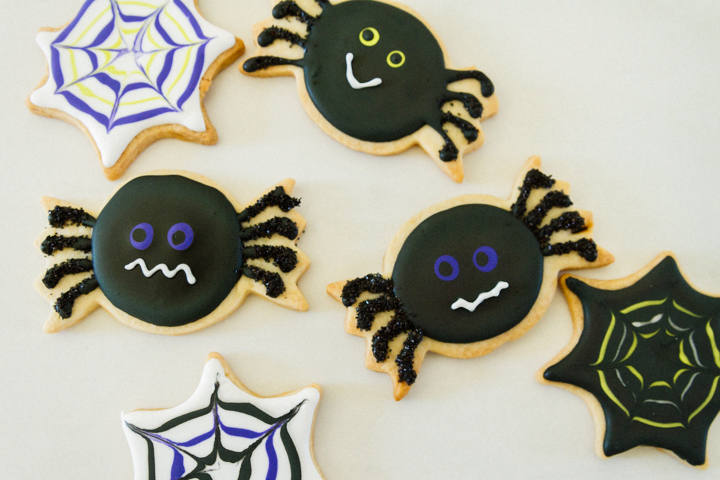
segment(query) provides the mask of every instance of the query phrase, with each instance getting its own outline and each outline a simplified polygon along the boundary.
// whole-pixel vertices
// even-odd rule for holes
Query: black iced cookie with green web
[[[651,446],[670,451],[694,466],[706,465],[706,444],[709,427],[720,409],[720,394],[717,389],[720,378],[720,352],[717,341],[720,336],[720,298],[703,294],[692,287],[683,276],[672,254],[663,253],[643,270],[622,280],[604,281],[581,279],[571,276],[563,277],[561,285],[570,305],[575,329],[572,350],[559,360],[555,359],[543,373],[544,380],[571,385],[570,390],[580,394],[587,400],[591,408],[601,408],[605,419],[602,449],[603,456],[611,456],[641,445]]]

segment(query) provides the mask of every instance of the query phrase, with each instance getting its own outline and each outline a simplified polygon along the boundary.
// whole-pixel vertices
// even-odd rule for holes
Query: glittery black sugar
[[[54,308],[61,318],[66,319],[71,317],[75,300],[82,295],[85,295],[98,288],[98,283],[94,275],[89,277],[62,294],[55,303]]]
[[[397,298],[393,297],[383,296],[377,298],[366,300],[360,303],[356,309],[357,313],[357,327],[358,329],[367,331],[371,329],[377,314],[394,310],[399,308],[400,303]]]
[[[545,226],[541,228],[536,232],[536,236],[542,245],[549,242],[551,235],[556,232],[563,230],[567,230],[573,233],[579,233],[587,229],[586,228],[585,219],[576,211],[569,212],[566,212],[551,221]]]
[[[401,334],[412,330],[416,327],[410,322],[402,311],[399,311],[388,323],[386,326],[382,327],[373,335],[372,342],[372,349],[375,359],[379,362],[384,362],[387,358],[389,351],[389,343]]]
[[[285,290],[285,285],[279,274],[275,272],[270,272],[254,266],[248,266],[243,269],[243,275],[262,283],[265,287],[267,296],[272,298],[276,298],[282,294]]]
[[[240,240],[245,241],[254,240],[260,238],[271,238],[275,233],[291,240],[296,239],[299,233],[297,225],[287,217],[274,217],[265,222],[245,228],[240,231]]]
[[[278,187],[262,197],[253,205],[247,208],[238,214],[238,222],[243,223],[254,217],[269,207],[276,206],[284,212],[288,212],[292,209],[300,205],[301,200],[287,195],[283,187]]]
[[[243,249],[242,253],[243,257],[252,258],[262,258],[263,260],[270,261],[284,273],[288,273],[296,267],[298,260],[296,252],[291,248],[280,246],[256,245]]]
[[[561,255],[576,251],[581,257],[590,262],[592,262],[596,260],[598,256],[597,246],[594,241],[586,238],[583,238],[577,241],[572,241],[556,244],[546,244],[542,250],[543,255],[547,256],[556,255]]]
[[[414,368],[414,363],[415,351],[424,338],[423,332],[419,329],[414,329],[408,333],[406,340],[404,342],[402,350],[398,355],[395,361],[399,368],[398,376],[400,381],[410,385],[414,383],[417,377],[417,373]]]
[[[91,259],[71,259],[49,268],[42,281],[45,286],[49,289],[56,287],[59,282],[66,276],[90,271],[94,268]]]
[[[551,191],[546,194],[536,207],[523,218],[523,221],[531,230],[536,231],[548,213],[553,208],[565,208],[572,206],[572,202],[568,196],[562,191]]]
[[[62,228],[70,225],[94,227],[96,219],[82,209],[79,209],[70,207],[56,206],[53,210],[49,211],[48,217],[48,221],[51,227],[58,228]]]
[[[341,297],[343,303],[346,307],[350,307],[355,303],[362,292],[367,292],[377,294],[387,293],[392,294],[393,284],[391,280],[385,278],[379,274],[370,274],[353,280],[346,283],[343,288]]]
[[[58,251],[68,248],[84,252],[91,252],[91,239],[86,236],[73,236],[67,237],[59,235],[53,235],[45,238],[40,246],[42,252],[47,255],[52,255]]]
[[[258,37],[257,41],[259,46],[264,47],[268,46],[277,40],[286,40],[292,44],[304,47],[305,45],[305,39],[299,35],[286,29],[278,27],[271,27],[262,31]]]
[[[550,188],[555,184],[555,180],[550,176],[546,175],[537,169],[532,169],[527,173],[522,185],[520,188],[520,193],[515,204],[512,204],[511,211],[516,218],[521,218],[525,215],[527,207],[527,201],[532,190],[542,188]]]

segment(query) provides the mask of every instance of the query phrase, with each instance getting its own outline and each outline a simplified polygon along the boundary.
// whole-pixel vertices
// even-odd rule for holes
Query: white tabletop
[[[560,389],[538,384],[533,376],[570,340],[571,324],[566,302],[558,292],[543,319],[524,336],[479,359],[460,360],[429,354],[408,397],[395,403],[389,377],[364,368],[364,341],[343,331],[344,309],[324,292],[326,284],[379,271],[384,251],[397,229],[417,211],[460,194],[481,193],[507,198],[518,171],[530,155],[541,155],[545,172],[571,183],[574,204],[594,213],[596,241],[616,256],[614,265],[581,273],[592,278],[615,279],[637,271],[665,249],[676,253],[682,267],[698,287],[720,294],[720,2],[465,0],[405,0],[441,34],[454,67],[476,66],[493,80],[501,106],[498,115],[484,122],[485,146],[466,156],[465,183],[455,185],[418,147],[394,157],[375,157],[347,149],[323,133],[303,112],[293,78],[256,79],[240,74],[235,63],[217,77],[206,98],[206,107],[221,140],[212,147],[164,139],[141,154],[122,179],[158,169],[175,168],[205,174],[246,203],[284,177],[294,177],[308,227],[299,244],[313,264],[298,284],[310,303],[309,312],[290,311],[253,296],[223,323],[181,338],[159,336],[128,329],[100,309],[69,330],[48,336],[41,329],[51,307],[32,289],[46,262],[33,245],[47,221],[38,199],[47,194],[96,211],[121,182],[107,182],[89,141],[71,124],[30,114],[22,103],[44,74],[45,61],[34,39],[37,28],[62,25],[74,17],[83,0],[1,2],[1,57],[6,79],[0,92],[1,214],[7,244],[0,252],[0,433],[0,461],[3,478],[131,479],[133,466],[120,424],[120,411],[177,406],[196,389],[207,353],[218,350],[249,389],[270,396],[318,382],[323,388],[315,430],[315,455],[327,479],[464,478],[688,478],[693,468],[651,448],[638,448],[604,461],[594,455],[595,428],[582,399]],[[252,54],[251,26],[270,16],[269,0],[200,0],[206,18],[244,40]],[[709,470],[697,478],[720,475],[720,425],[708,435]]]

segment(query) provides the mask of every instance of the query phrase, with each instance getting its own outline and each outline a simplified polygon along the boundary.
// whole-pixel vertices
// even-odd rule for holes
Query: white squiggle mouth
[[[149,271],[143,258],[139,258],[124,266],[127,271],[133,270],[136,266],[140,266],[141,269],[144,276],[148,278],[155,274],[157,271],[161,271],[167,278],[173,278],[180,270],[185,271],[187,282],[192,285],[196,283],[196,280],[190,268],[187,264],[179,264],[175,269],[171,271],[166,264],[162,263],[155,266],[152,270]]]
[[[500,280],[493,289],[487,292],[480,293],[476,300],[471,303],[461,298],[455,301],[451,306],[452,310],[456,310],[460,308],[464,308],[472,312],[486,299],[499,296],[501,291],[502,290],[509,287],[508,283]]]
[[[361,89],[378,86],[382,83],[382,78],[375,78],[369,81],[362,83],[357,80],[354,75],[352,68],[352,61],[355,56],[351,53],[347,53],[346,58],[346,62],[347,66],[346,75],[348,82],[352,88],[357,89]]]

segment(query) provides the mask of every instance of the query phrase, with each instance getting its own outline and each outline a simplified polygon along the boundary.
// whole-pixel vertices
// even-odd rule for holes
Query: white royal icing
[[[475,301],[471,303],[461,298],[455,301],[451,306],[452,310],[456,310],[460,308],[464,308],[472,312],[485,300],[489,298],[498,297],[500,294],[501,290],[509,287],[508,283],[500,280],[493,289],[487,292],[483,292],[479,294]]]
[[[152,477],[158,480],[169,480],[181,477],[197,469],[210,475],[214,480],[237,479],[243,462],[250,462],[252,469],[251,479],[266,479],[289,480],[291,476],[291,464],[278,427],[271,436],[264,438],[249,457],[235,463],[222,460],[217,456],[212,464],[199,463],[192,458],[207,457],[213,450],[217,431],[220,432],[222,447],[232,452],[242,452],[258,441],[258,438],[242,438],[226,433],[240,430],[258,432],[268,431],[268,424],[252,416],[220,407],[208,411],[217,384],[218,399],[225,405],[250,403],[271,417],[280,418],[296,409],[296,413],[285,424],[294,445],[300,465],[300,473],[303,480],[323,480],[314,464],[310,447],[314,413],[321,395],[317,388],[309,387],[291,395],[269,398],[261,398],[245,392],[226,377],[221,363],[214,357],[206,363],[199,386],[188,400],[176,407],[163,410],[141,410],[122,414],[123,427],[133,458],[135,480],[146,480]],[[177,418],[180,423],[170,428],[159,428]],[[216,430],[213,411],[217,411],[220,427]],[[196,415],[188,416],[190,412],[201,412]],[[155,472],[148,471],[153,464]]]
[[[200,133],[206,130],[199,94],[199,82],[208,67],[224,52],[232,47],[236,41],[233,35],[207,22],[198,12],[192,0],[86,0],[76,18],[57,32],[40,32],[36,40],[48,60],[49,75],[46,83],[31,94],[30,101],[39,107],[56,109],[76,118],[87,128],[99,149],[103,166],[112,167],[135,136],[147,128],[168,124],[179,124]]]
[[[354,75],[352,67],[352,63],[354,56],[352,53],[347,53],[346,58],[347,69],[346,70],[346,76],[348,81],[350,85],[353,89],[361,89],[379,86],[382,82],[382,78],[375,78],[366,82],[362,83],[357,80]]]
[[[183,263],[178,265],[175,269],[171,270],[169,268],[166,264],[162,263],[158,264],[152,269],[149,270],[143,258],[139,258],[124,266],[125,270],[132,271],[137,265],[141,268],[143,275],[148,278],[155,274],[157,271],[161,271],[167,278],[172,278],[180,271],[185,272],[188,283],[192,285],[196,283],[196,279],[193,275],[191,269],[188,265]]]

